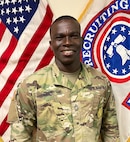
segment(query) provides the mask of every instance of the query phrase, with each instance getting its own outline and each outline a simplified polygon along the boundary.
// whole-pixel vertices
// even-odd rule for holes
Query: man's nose
[[[66,36],[65,39],[65,44],[67,45],[71,44],[71,38],[68,36]]]

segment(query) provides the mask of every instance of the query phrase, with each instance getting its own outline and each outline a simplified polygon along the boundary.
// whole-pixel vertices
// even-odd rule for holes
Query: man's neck
[[[64,72],[72,73],[75,72],[81,68],[81,63],[79,62],[75,64],[77,65],[73,64],[63,64],[60,62],[55,61],[57,66],[58,66],[59,70],[60,70]]]

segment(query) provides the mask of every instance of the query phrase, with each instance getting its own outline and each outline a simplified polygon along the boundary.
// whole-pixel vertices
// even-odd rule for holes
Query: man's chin
[[[65,65],[70,65],[75,61],[69,60],[65,60],[67,61],[62,61],[62,64]]]

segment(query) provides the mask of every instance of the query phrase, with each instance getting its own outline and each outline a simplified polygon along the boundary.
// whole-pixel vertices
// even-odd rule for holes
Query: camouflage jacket
[[[116,113],[114,96],[113,96],[110,83],[105,76],[98,71],[86,65],[82,64],[82,69],[74,85],[70,80],[61,73],[55,63],[43,68],[31,75],[20,84],[12,101],[11,104],[8,117],[8,122],[11,123],[11,142],[69,142],[119,142],[119,134]]]

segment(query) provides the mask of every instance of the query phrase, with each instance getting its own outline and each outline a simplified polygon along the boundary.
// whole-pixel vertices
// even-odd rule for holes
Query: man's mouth
[[[66,56],[69,56],[74,54],[74,51],[72,50],[65,50],[61,52]]]

